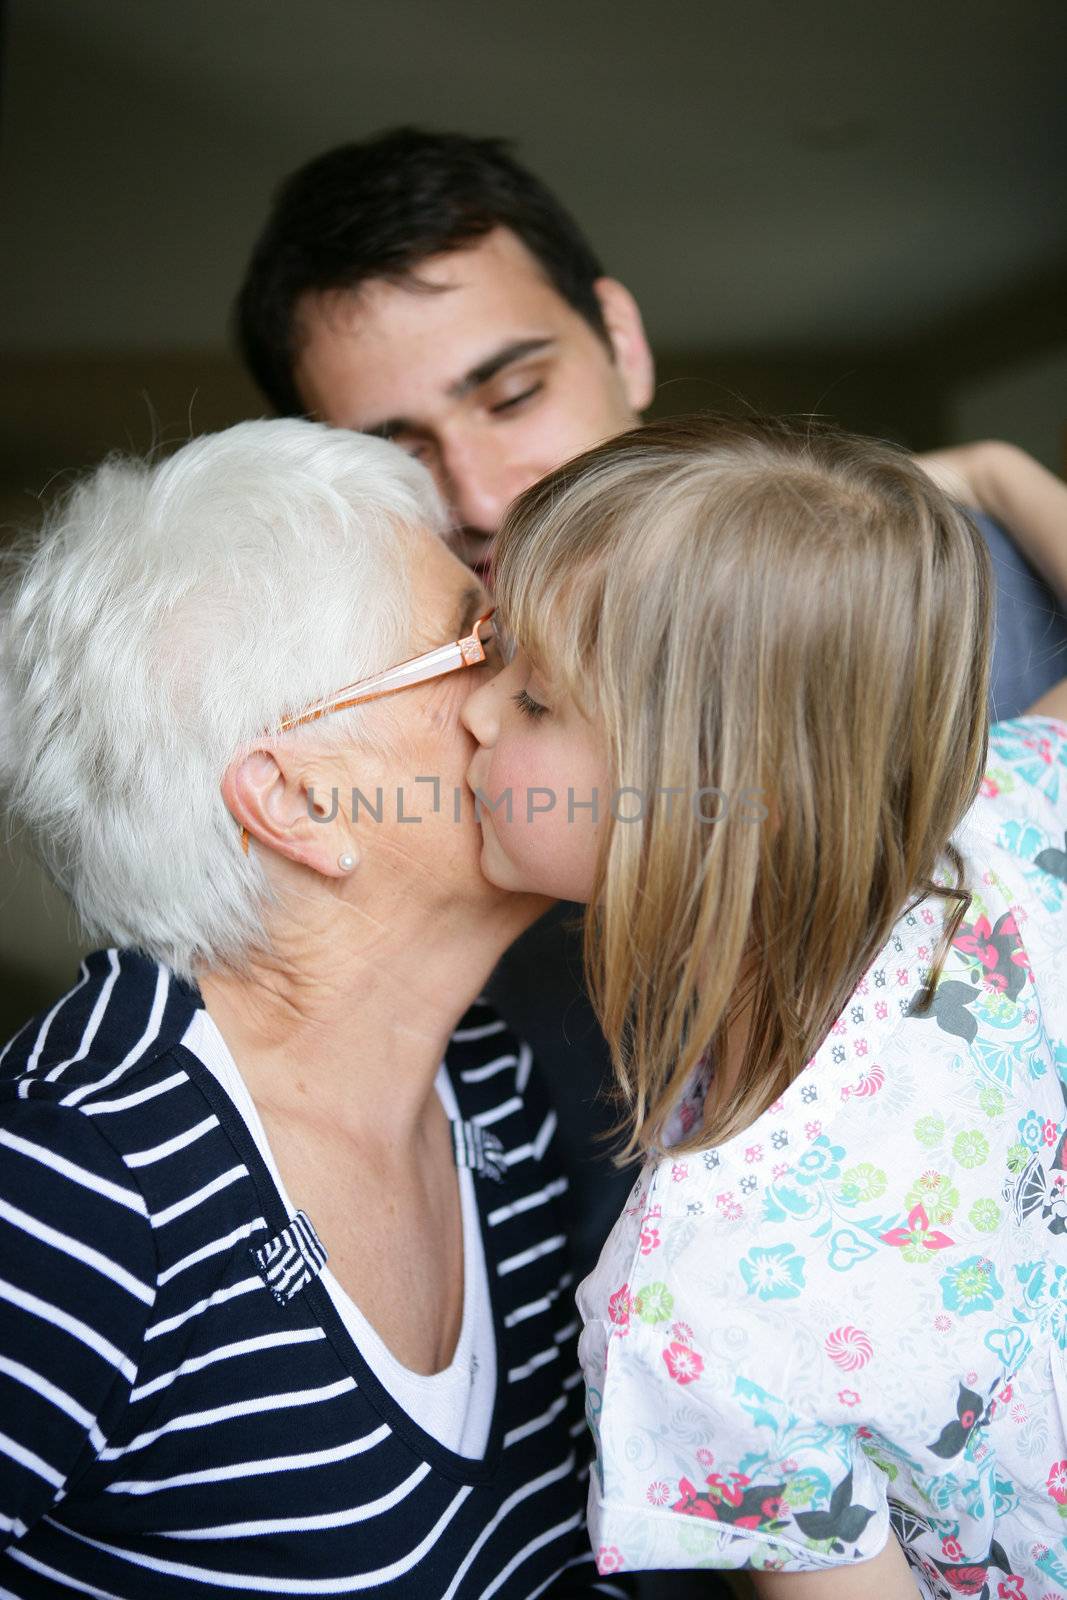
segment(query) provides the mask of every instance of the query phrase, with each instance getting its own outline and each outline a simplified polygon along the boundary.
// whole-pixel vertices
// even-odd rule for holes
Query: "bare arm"
[[[1063,602],[1067,602],[1067,485],[1018,447],[999,441],[986,441],[916,456],[916,460],[952,498],[990,515],[1004,526],[1020,549]]]
[[[759,1600],[916,1600],[919,1591],[897,1540],[891,1533],[885,1548],[873,1559],[848,1566],[807,1573],[751,1573]]]

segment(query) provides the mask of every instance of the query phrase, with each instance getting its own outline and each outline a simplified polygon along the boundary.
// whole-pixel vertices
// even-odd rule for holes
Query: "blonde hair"
[[[528,491],[513,507],[497,542],[497,596],[506,624],[528,655],[599,727],[614,785],[638,788],[645,804],[641,823],[605,820],[586,935],[590,985],[627,1107],[628,1153],[658,1146],[666,1120],[709,1045],[721,1050],[730,1020],[749,1007],[748,1041],[728,1105],[708,1097],[704,1119],[676,1149],[705,1147],[743,1129],[769,1106],[810,1060],[911,898],[931,891],[955,900],[925,995],[927,1005],[948,944],[969,902],[950,836],[977,793],[985,763],[991,590],[988,556],[974,527],[902,451],[810,424],[694,417],[642,427],[587,452]],[[687,797],[722,790],[727,808],[715,825],[696,821]],[[955,889],[929,881],[946,852],[957,871]]]

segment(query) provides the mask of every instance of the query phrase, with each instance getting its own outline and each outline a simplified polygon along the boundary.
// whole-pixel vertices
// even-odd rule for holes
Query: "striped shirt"
[[[490,1439],[483,1459],[458,1456],[424,1433],[377,1382],[319,1280],[325,1257],[309,1218],[289,1215],[241,1116],[212,1074],[180,1043],[201,998],[165,968],[131,952],[106,949],[87,958],[75,988],[17,1035],[0,1057],[0,1595],[134,1597],[375,1594],[459,1600],[614,1592],[593,1574],[581,1509],[586,1452],[572,1287],[556,1204],[565,1186],[553,1158],[555,1119],[530,1072],[530,1056],[484,1003],[471,1008],[455,1032],[445,1063],[463,1118],[501,1140],[500,1176],[476,1181],[496,1329],[498,1385]]]

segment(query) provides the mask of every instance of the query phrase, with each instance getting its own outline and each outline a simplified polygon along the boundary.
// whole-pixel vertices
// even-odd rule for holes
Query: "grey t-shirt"
[[[1026,561],[1000,525],[987,516],[971,513],[991,553],[996,587],[996,604],[990,696],[990,721],[1015,719],[1067,673],[1067,615],[1049,588]]]

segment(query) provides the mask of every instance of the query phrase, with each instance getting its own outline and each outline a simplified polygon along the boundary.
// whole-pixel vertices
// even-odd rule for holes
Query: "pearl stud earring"
[[[355,855],[346,852],[341,854],[338,858],[338,866],[342,873],[347,873],[353,870],[357,864]]]

